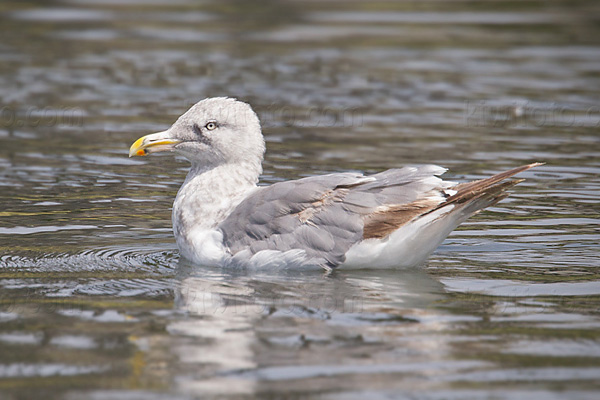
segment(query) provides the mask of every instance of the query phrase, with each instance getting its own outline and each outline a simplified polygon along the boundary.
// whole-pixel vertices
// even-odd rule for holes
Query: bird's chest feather
[[[215,238],[216,227],[229,215],[248,193],[256,188],[255,184],[233,174],[228,175],[211,171],[203,174],[198,174],[191,179],[187,179],[179,191],[173,205],[172,220],[174,233],[178,246],[187,259],[192,254],[198,254],[202,252],[201,248],[211,249],[219,238]],[[215,256],[217,252],[215,247],[214,251],[209,251],[211,258]]]

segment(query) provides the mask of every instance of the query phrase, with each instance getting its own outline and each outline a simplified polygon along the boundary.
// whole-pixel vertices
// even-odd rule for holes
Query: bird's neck
[[[183,238],[193,230],[208,230],[213,229],[228,216],[239,203],[247,196],[249,192],[255,189],[261,170],[261,166],[252,165],[226,164],[211,168],[201,167],[193,165],[178,193],[173,206],[172,220],[175,237]]]

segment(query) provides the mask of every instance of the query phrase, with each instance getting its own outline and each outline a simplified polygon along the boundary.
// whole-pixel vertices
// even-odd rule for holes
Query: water
[[[258,2],[120,1],[69,0],[0,3],[0,189],[0,399],[167,399],[222,398],[429,399],[596,398],[600,380],[600,238],[598,204],[600,197],[600,55],[598,6],[592,1],[450,3],[262,1]],[[509,199],[468,221],[450,236],[422,268],[406,271],[338,271],[332,274],[252,274],[195,267],[180,262],[170,229],[170,204],[186,172],[186,162],[168,155],[128,160],[127,148],[138,136],[163,129],[198,99],[220,95],[235,96],[251,103],[263,121],[268,150],[262,182],[267,183],[336,171],[373,172],[410,163],[432,162],[449,167],[449,179],[475,179],[528,162],[543,161],[548,164],[527,172]]]

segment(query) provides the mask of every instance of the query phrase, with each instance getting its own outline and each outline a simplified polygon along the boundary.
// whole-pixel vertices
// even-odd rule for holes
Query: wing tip
[[[484,192],[492,189],[496,187],[504,187],[504,190],[517,184],[524,181],[524,179],[520,179],[512,180],[510,185],[504,186],[501,182],[517,174],[538,166],[546,164],[542,162],[536,162],[527,164],[499,173],[488,178],[469,182],[461,183],[451,188],[452,189],[458,192],[447,199],[447,202],[463,202],[475,197]]]
[[[527,169],[533,168],[535,167],[542,166],[546,164],[546,162],[536,162],[528,164],[527,165]]]

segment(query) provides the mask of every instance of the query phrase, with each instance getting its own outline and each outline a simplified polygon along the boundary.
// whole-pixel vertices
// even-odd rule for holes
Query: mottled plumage
[[[540,164],[530,164],[504,172],[484,180],[459,184],[438,178],[446,169],[434,165],[412,166],[389,170],[369,176],[353,173],[337,173],[278,183],[265,187],[257,187],[264,150],[264,143],[257,117],[247,104],[228,98],[205,99],[195,105],[168,130],[141,138],[132,147],[129,155],[144,155],[153,151],[174,150],[187,157],[192,163],[192,167],[174,203],[173,216],[174,233],[182,255],[190,260],[204,264],[227,265],[294,267],[307,266],[361,268],[370,266],[383,268],[404,267],[421,263],[457,225],[476,212],[504,198],[506,189],[519,181],[503,181],[515,174]]]

